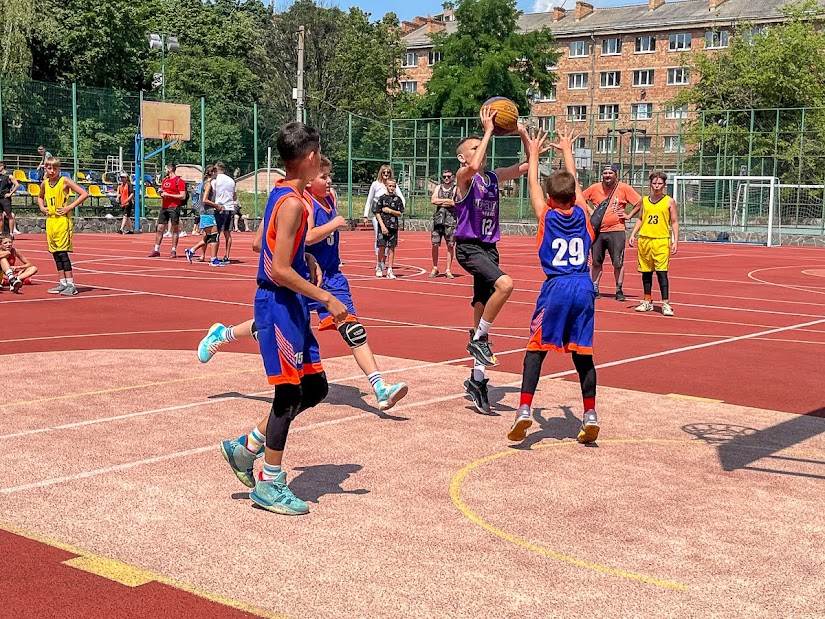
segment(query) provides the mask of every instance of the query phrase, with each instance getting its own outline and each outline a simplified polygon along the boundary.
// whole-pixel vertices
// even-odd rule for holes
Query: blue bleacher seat
[[[35,169],[33,169],[28,171],[27,176],[30,180],[38,181],[43,179],[40,179],[39,171]]]

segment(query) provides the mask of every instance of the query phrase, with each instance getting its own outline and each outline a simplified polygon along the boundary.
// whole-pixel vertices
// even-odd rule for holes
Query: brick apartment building
[[[788,0],[649,0],[647,4],[595,9],[591,4],[578,0],[572,10],[557,7],[551,12],[523,14],[518,21],[518,28],[526,33],[546,26],[554,33],[561,56],[555,69],[558,80],[552,92],[534,94],[531,113],[543,128],[551,129],[556,116],[582,124],[579,148],[588,149],[595,160],[616,159],[615,154],[645,156],[655,152],[659,158],[655,165],[671,167],[685,148],[680,139],[681,126],[688,113],[687,108],[676,108],[667,104],[681,89],[697,80],[698,76],[688,74],[686,53],[695,50],[716,50],[728,47],[733,28],[744,23],[756,29],[783,21],[782,7]],[[404,69],[401,86],[405,91],[423,93],[439,55],[432,51],[431,32],[455,32],[457,25],[451,11],[440,15],[404,22],[402,27],[407,51],[402,62]]]

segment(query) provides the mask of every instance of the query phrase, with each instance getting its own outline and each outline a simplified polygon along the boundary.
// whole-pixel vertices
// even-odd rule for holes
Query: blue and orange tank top
[[[340,257],[339,250],[340,234],[338,229],[320,242],[307,246],[307,251],[315,257],[322,271],[324,277],[340,273]],[[333,193],[318,201],[314,196],[310,196],[312,208],[311,216],[315,227],[323,226],[338,216],[336,201]]]
[[[308,194],[299,192],[283,180],[279,180],[271,191],[261,224],[266,226],[263,233],[257,278],[258,285],[267,289],[280,288],[272,274],[272,264],[275,247],[278,240],[276,236],[276,216],[279,209],[286,200],[293,197],[300,199],[304,206],[300,227],[296,233],[291,254],[291,267],[304,278],[309,280],[309,274],[304,257],[308,215],[310,210]]]
[[[589,272],[588,265],[588,256],[595,234],[590,223],[586,210],[580,206],[574,204],[569,210],[564,210],[547,205],[538,223],[537,242],[538,252],[542,268],[548,278]]]

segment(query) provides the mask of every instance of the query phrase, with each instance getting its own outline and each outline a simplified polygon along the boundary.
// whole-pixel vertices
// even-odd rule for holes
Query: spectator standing
[[[374,209],[377,218],[380,231],[377,241],[379,252],[376,269],[376,277],[382,277],[386,258],[386,275],[388,279],[396,279],[393,270],[395,252],[398,242],[399,218],[404,210],[404,202],[397,193],[396,182],[393,178],[386,182],[386,193],[379,197],[375,204]]]
[[[120,234],[133,234],[131,219],[134,206],[134,190],[132,186],[127,173],[121,172],[119,177],[120,183],[117,189],[117,200],[122,212],[122,218],[121,225],[117,232]]]
[[[591,278],[593,282],[596,298],[600,298],[599,285],[606,253],[610,255],[616,284],[615,300],[622,302],[627,301],[622,289],[624,274],[624,252],[626,240],[626,220],[636,215],[641,207],[642,197],[629,185],[618,180],[618,169],[615,163],[602,168],[602,181],[592,185],[583,192],[584,198],[597,207],[608,201],[608,207],[591,249],[592,255]],[[629,214],[625,211],[629,203],[633,208]]]
[[[52,158],[52,154],[42,145],[38,145],[37,151],[41,158],[36,170],[37,170],[38,176],[37,180],[42,181],[45,177],[45,167],[47,158]]]
[[[215,165],[207,165],[202,181],[196,193],[197,197],[195,207],[200,214],[199,219],[199,227],[202,237],[194,247],[185,251],[188,261],[192,263],[198,250],[203,249],[205,254],[199,261],[204,263],[207,249],[211,257],[209,262],[210,266],[220,267],[224,264],[217,259],[218,237],[216,222],[216,213],[215,192],[212,184],[216,175]]]
[[[370,188],[364,210],[364,218],[372,217],[375,239],[375,254],[378,255],[378,238],[379,226],[374,209],[377,199],[386,193],[386,184],[393,176],[391,167],[387,164],[383,164],[380,168],[376,179],[372,184]],[[400,197],[403,205],[405,206],[405,202],[404,197],[400,189],[396,188],[396,195]]]
[[[224,163],[219,161],[215,165],[217,175],[211,184],[215,194],[214,201],[217,205],[216,221],[218,234],[223,233],[225,241],[225,253],[222,262],[229,265],[232,242],[232,229],[234,224],[235,204],[237,200],[236,184],[232,177],[227,175]]]
[[[454,276],[451,272],[451,267],[455,254],[455,232],[456,226],[455,201],[456,187],[451,169],[443,169],[441,183],[434,191],[431,198],[431,202],[436,208],[433,218],[433,229],[431,237],[432,245],[432,255],[433,267],[428,277],[433,278],[438,276],[439,251],[442,239],[446,241],[447,251],[447,265],[445,273],[446,278],[453,280]]]
[[[177,258],[177,248],[180,230],[180,221],[181,207],[186,195],[186,186],[182,178],[176,175],[176,166],[172,162],[165,165],[166,176],[161,184],[161,197],[162,201],[161,208],[157,221],[156,242],[153,250],[148,257],[159,257],[162,240],[167,225],[171,225],[172,237],[172,246],[170,257]]]
[[[0,232],[4,232],[8,223],[8,230],[10,234],[18,234],[16,227],[15,217],[12,210],[12,197],[19,187],[19,181],[6,171],[4,162],[0,160]]]

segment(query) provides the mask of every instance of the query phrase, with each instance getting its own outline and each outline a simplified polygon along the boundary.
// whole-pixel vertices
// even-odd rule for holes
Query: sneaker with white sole
[[[301,515],[309,512],[308,505],[293,494],[286,482],[286,473],[282,470],[274,480],[259,479],[250,495],[251,501],[265,510],[284,515]]]
[[[375,273],[376,277],[378,278],[382,278],[383,276],[383,270],[379,267],[377,267]]]
[[[59,293],[62,296],[73,296],[78,294],[78,290],[74,284],[67,284],[65,288]]]
[[[211,326],[206,335],[199,344],[197,353],[200,363],[207,363],[227,340],[225,336],[227,329],[222,323],[216,323]]]
[[[653,311],[654,307],[652,301],[647,300],[643,300],[635,309],[636,312],[646,312]]]
[[[23,281],[16,277],[13,277],[9,282],[9,287],[11,291],[18,294],[20,289],[23,285]]]
[[[531,412],[531,406],[521,405],[518,410],[514,421],[507,435],[508,440],[516,442],[521,442],[527,437],[527,429],[532,425]]]
[[[674,316],[674,312],[669,302],[663,302],[662,305],[662,314],[665,316]]]
[[[408,388],[406,384],[402,382],[384,387],[376,390],[376,396],[378,403],[378,409],[381,411],[385,411],[390,409],[408,393]]]
[[[387,270],[387,275],[386,275],[388,279],[397,279],[396,275],[394,274],[392,269],[391,268]]]
[[[590,409],[583,414],[582,426],[577,437],[578,442],[584,444],[596,441],[600,428],[598,422],[596,410]]]
[[[47,290],[47,293],[54,294],[59,294],[63,292],[66,288],[69,285],[65,283],[58,283],[57,285]]]

